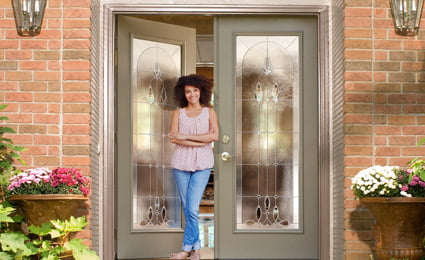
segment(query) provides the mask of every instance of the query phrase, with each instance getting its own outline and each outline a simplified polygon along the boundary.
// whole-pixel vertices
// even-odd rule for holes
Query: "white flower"
[[[405,197],[412,197],[412,195],[407,193],[406,191],[401,191],[400,194],[401,195]]]

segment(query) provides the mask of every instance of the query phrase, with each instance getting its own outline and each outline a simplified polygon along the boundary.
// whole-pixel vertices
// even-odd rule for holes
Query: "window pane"
[[[170,166],[172,146],[167,137],[172,111],[176,108],[173,99],[173,88],[177,79],[181,74],[181,46],[133,38],[132,43],[132,84],[133,102],[132,106],[133,134],[133,226],[133,230],[166,229],[181,229],[181,207]]]
[[[299,198],[299,136],[299,78],[299,36],[236,36],[237,60],[236,77],[236,106],[238,118],[236,124],[237,135],[236,162],[237,176],[236,180],[237,224],[237,230],[271,230],[290,231],[299,230],[299,209],[301,208]]]

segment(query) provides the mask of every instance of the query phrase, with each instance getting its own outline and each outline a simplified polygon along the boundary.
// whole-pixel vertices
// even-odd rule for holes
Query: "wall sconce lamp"
[[[407,36],[413,36],[417,35],[422,12],[423,2],[425,0],[390,0],[391,5],[391,9],[396,33],[400,35]]]
[[[12,2],[14,13],[17,31],[20,36],[36,36],[40,33],[46,4],[46,0],[12,0]]]

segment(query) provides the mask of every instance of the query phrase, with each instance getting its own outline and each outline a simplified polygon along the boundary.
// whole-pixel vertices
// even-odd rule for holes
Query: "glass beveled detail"
[[[132,228],[136,230],[181,229],[181,209],[180,202],[171,170],[171,152],[173,148],[167,137],[172,112],[175,108],[175,104],[168,98],[173,92],[173,88],[177,80],[181,75],[181,46],[177,45],[140,39],[132,37],[132,56],[131,60],[132,76],[132,111],[133,133],[133,179]]]
[[[299,196],[300,177],[299,168],[300,131],[299,122],[299,36],[236,36],[237,61],[236,66],[236,114],[241,116],[237,117],[236,126],[236,220],[237,230],[244,230],[267,231],[274,230],[283,231],[295,231],[300,230],[299,216],[301,207]]]

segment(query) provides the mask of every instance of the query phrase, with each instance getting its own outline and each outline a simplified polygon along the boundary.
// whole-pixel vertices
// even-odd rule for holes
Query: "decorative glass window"
[[[299,154],[300,150],[299,71],[299,36],[236,36],[237,59],[236,64],[236,114],[239,115],[236,120],[237,141],[236,150],[236,176],[237,229],[265,231],[275,230],[282,231],[300,231],[300,211],[302,207],[300,199],[300,187]]]
[[[133,230],[160,229],[181,229],[181,207],[170,165],[173,146],[167,137],[172,113],[176,107],[172,98],[174,85],[181,74],[181,46],[177,45],[133,38],[132,43],[133,54],[132,59],[132,86],[133,156],[133,215]]]

